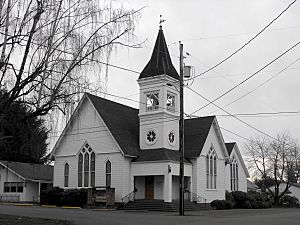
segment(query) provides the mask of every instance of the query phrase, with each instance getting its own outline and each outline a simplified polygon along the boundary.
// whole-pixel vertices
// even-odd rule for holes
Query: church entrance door
[[[146,176],[145,179],[145,199],[148,200],[154,200],[154,176]]]

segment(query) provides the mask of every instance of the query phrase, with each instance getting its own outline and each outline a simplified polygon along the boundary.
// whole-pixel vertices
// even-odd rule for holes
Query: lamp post
[[[179,43],[180,57],[180,84],[179,82],[180,88],[180,111],[179,130],[179,144],[180,160],[179,179],[180,177],[179,188],[179,215],[183,216],[184,214],[184,119],[183,112],[184,114],[183,99],[183,43],[182,45],[180,41]]]

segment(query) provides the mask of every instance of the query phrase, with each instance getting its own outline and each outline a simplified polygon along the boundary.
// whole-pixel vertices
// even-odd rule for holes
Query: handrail
[[[122,205],[126,205],[129,201],[134,201],[135,197],[135,190],[134,190],[128,194],[121,199],[122,201]]]
[[[205,203],[205,208],[206,206],[207,199],[195,193],[189,191],[189,190],[185,191],[188,192],[189,200],[190,200],[196,203]]]

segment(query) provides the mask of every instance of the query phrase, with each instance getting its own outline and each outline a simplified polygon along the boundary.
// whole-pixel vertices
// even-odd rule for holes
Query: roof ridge
[[[91,96],[95,98],[97,98],[108,102],[122,106],[135,110],[140,110],[138,109],[133,107],[120,103],[113,101],[109,99],[104,98],[87,92],[85,94],[89,96]]]

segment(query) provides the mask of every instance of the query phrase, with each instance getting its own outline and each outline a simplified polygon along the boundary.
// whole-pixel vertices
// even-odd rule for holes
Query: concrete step
[[[179,202],[177,201],[172,202],[168,203],[169,202],[164,202],[161,200],[136,200],[128,203],[127,204],[120,207],[121,210],[140,210],[159,211],[178,211],[179,207]],[[186,201],[185,204],[185,209],[186,211],[190,211],[205,210],[208,205],[193,203],[195,202]]]

